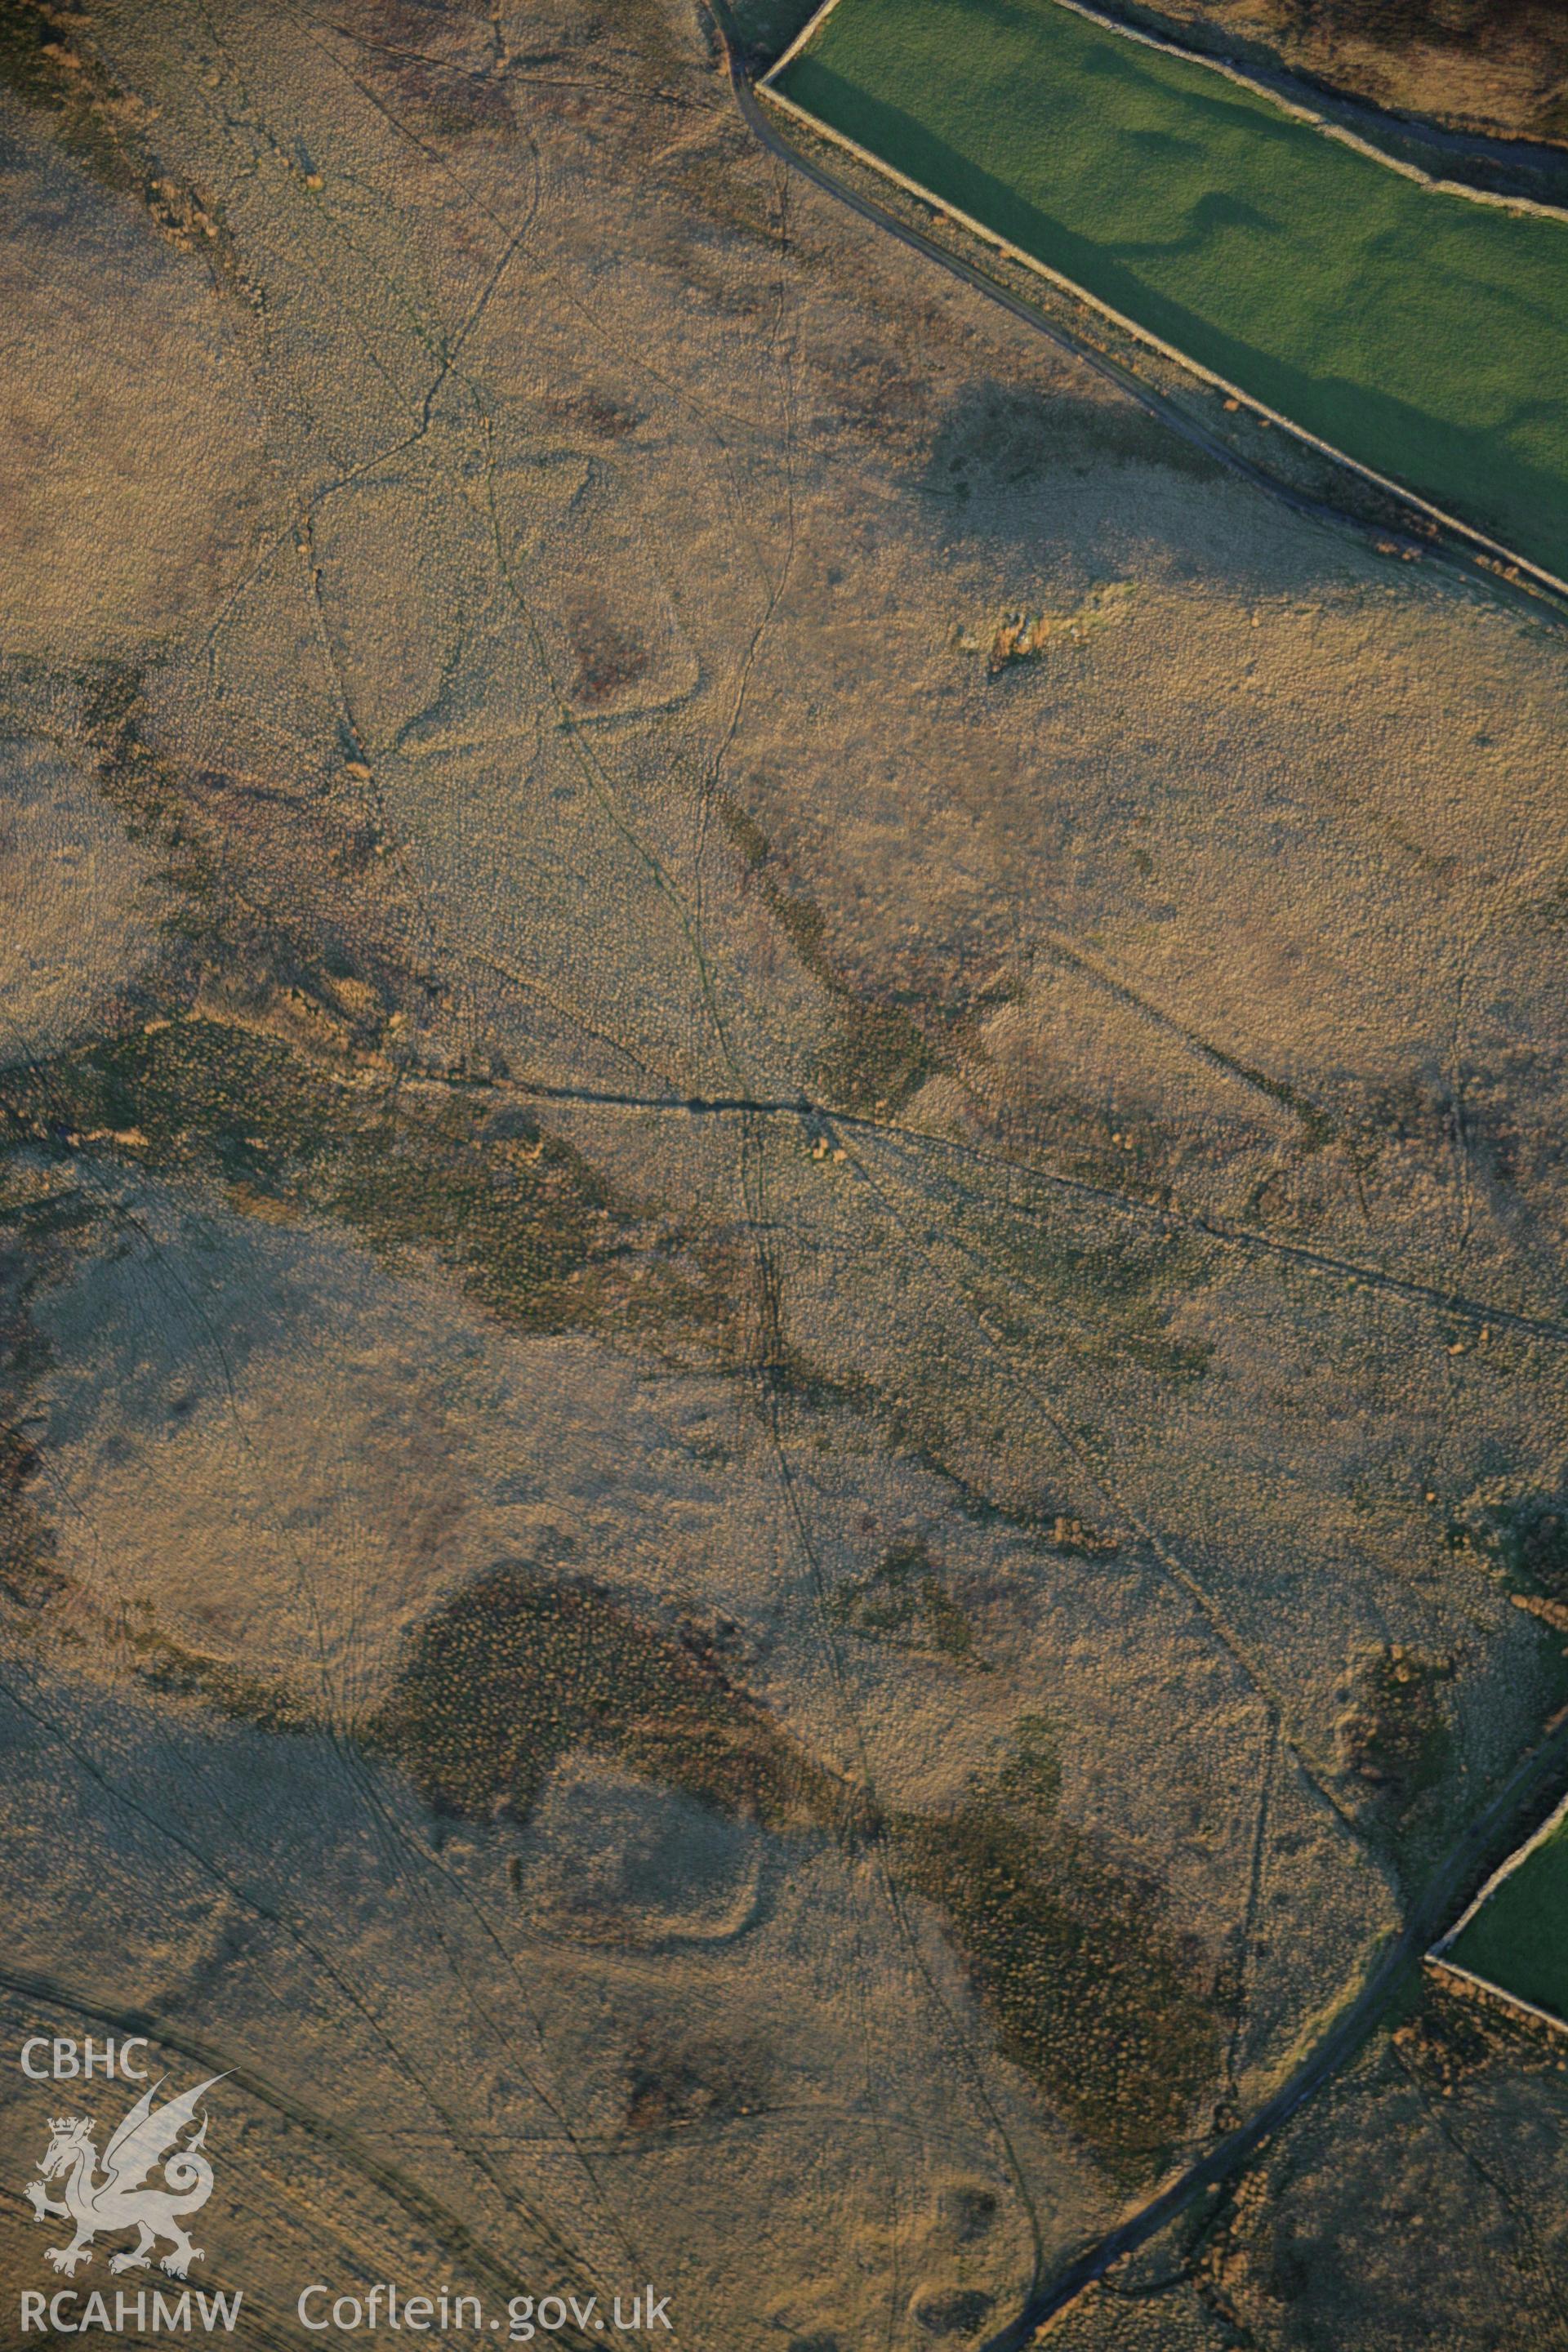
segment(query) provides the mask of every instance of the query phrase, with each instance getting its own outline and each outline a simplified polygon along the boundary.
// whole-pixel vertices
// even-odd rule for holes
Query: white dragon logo
[[[105,2147],[100,2174],[91,2117],[51,2117],[49,2145],[26,2192],[39,2221],[61,2219],[73,2222],[76,2233],[69,2245],[47,2249],[46,2258],[56,2270],[69,2274],[89,2259],[94,2236],[135,2228],[141,2234],[134,2249],[113,2254],[108,2266],[113,2274],[148,2266],[158,2239],[172,2242],[160,2267],[181,2279],[204,2251],[193,2245],[182,2221],[205,2203],[214,2184],[213,2168],[201,2151],[208,2127],[205,2113],[197,2131],[183,2147],[174,2145],[205,2094],[222,2076],[214,2076],[154,2111],[152,2104],[161,2084],[154,2084],[123,2117]],[[45,2185],[64,2175],[63,2201],[51,2201]],[[161,2163],[164,2186],[143,2186]]]

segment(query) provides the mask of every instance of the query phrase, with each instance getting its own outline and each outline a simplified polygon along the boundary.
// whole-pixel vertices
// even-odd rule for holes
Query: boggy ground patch
[[[828,1616],[852,1633],[921,1654],[933,1654],[974,1664],[974,1636],[969,1614],[923,1543],[916,1541],[891,1546],[874,1567],[842,1583],[829,1598]]]
[[[479,1302],[525,1330],[557,1330],[591,1322],[612,1291],[638,1324],[656,1318],[663,1296],[678,1318],[702,1317],[701,1281],[667,1252],[637,1253],[636,1217],[570,1145],[542,1134],[524,1112],[510,1110],[500,1132],[489,1090],[416,1099],[361,1068],[340,1077],[279,1039],[201,1017],[159,1024],[7,1075],[3,1111],[9,1141],[109,1145],[153,1172],[219,1181],[236,1204],[264,1215],[325,1214],[345,1222],[383,1255],[433,1254]],[[638,1255],[636,1282],[620,1259]]]
[[[570,689],[574,701],[590,705],[605,703],[619,692],[635,685],[647,673],[652,657],[647,647],[617,614],[584,593],[574,601],[567,616],[569,635],[577,669]]]
[[[1449,1549],[1468,1552],[1500,1572],[1522,1595],[1568,1604],[1568,1500],[1560,1496],[1516,1493],[1509,1481],[1500,1479],[1482,1484],[1459,1509],[1447,1530]]]
[[[1352,1706],[1341,1719],[1337,1731],[1346,1769],[1384,1797],[1393,1810],[1403,1815],[1443,1779],[1452,1741],[1438,1696],[1439,1685],[1452,1675],[1450,1665],[1421,1657],[1399,1643],[1386,1644],[1363,1660],[1353,1676]]]
[[[721,793],[717,803],[727,831],[744,859],[747,884],[757,890],[783,929],[804,965],[830,992],[842,1026],[818,1073],[824,1097],[847,1111],[886,1111],[901,1106],[942,1061],[907,1005],[894,996],[879,997],[851,984],[835,964],[826,946],[826,917],[809,897],[794,887],[768,837],[738,799]]]
[[[127,126],[131,112],[101,67],[72,39],[86,31],[86,18],[48,0],[9,0],[0,11],[0,85],[26,105],[52,117],[59,145],[103,183],[121,191],[138,191],[139,175]]]
[[[23,1608],[39,1609],[59,1595],[67,1581],[58,1564],[58,1538],[43,1498],[47,1493],[43,1457],[30,1433],[49,1355],[31,1312],[35,1293],[57,1280],[81,1247],[93,1222],[91,1209],[71,1194],[61,1197],[37,1171],[7,1171],[0,1191],[0,1599]]]
[[[322,1727],[321,1715],[284,1676],[253,1673],[227,1659],[192,1649],[163,1633],[153,1621],[150,1602],[133,1603],[129,1639],[133,1672],[151,1688],[174,1696],[200,1700],[227,1718],[277,1733],[300,1733]]]
[[[645,2032],[629,2053],[624,2115],[626,2130],[637,2136],[656,2135],[701,2123],[756,2114],[772,2104],[773,2089],[765,2055],[759,2051],[740,2048],[711,2033],[664,2039]]]

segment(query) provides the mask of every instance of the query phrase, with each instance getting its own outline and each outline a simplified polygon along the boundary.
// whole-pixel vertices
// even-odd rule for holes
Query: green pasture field
[[[1566,1816],[1515,1871],[1505,1878],[1443,1956],[1457,1965],[1568,2021],[1568,1820]]]
[[[1558,576],[1568,580],[1568,221],[1510,212],[1421,185],[1203,65],[1155,50],[1049,0],[840,0],[773,85],[783,97],[1248,395]]]

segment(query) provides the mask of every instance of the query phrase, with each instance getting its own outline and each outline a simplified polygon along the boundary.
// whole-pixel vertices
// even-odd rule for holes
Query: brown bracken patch
[[[578,667],[573,693],[578,701],[590,704],[603,701],[633,684],[650,668],[650,649],[620,623],[619,618],[597,603],[581,602],[572,611],[569,622],[571,644]]]
[[[368,1745],[399,1760],[428,1801],[456,1812],[488,1817],[499,1805],[524,1817],[554,1764],[572,1750],[586,1748],[730,1812],[783,1830],[847,1822],[853,1805],[845,1787],[798,1751],[764,1707],[710,1662],[693,1655],[679,1635],[637,1616],[590,1581],[556,1581],[524,1565],[506,1563],[465,1588],[412,1636],[394,1690],[363,1734]]]

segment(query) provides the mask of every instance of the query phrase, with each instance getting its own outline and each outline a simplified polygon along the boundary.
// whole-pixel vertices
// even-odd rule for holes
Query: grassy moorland
[[[1568,1821],[1565,1817],[1519,1868],[1507,1877],[1448,1949],[1447,1956],[1458,1966],[1568,2021]]]
[[[1423,186],[1217,73],[1104,29],[1049,0],[842,0],[776,83],[781,95],[1155,335],[1341,450],[1474,524],[1562,578],[1568,570],[1568,222],[1502,210]]]

